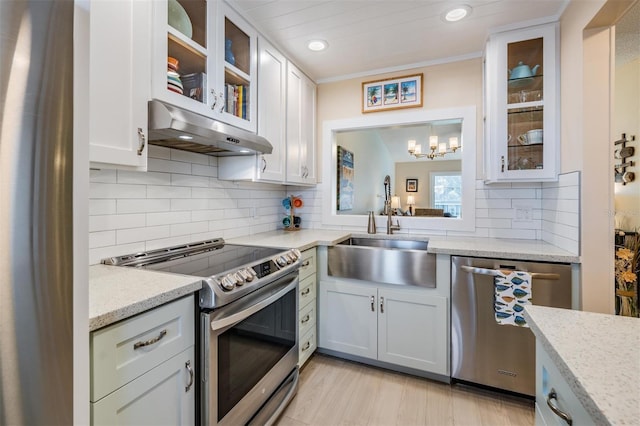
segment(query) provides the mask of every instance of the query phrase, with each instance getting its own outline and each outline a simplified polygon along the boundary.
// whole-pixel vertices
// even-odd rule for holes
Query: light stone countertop
[[[531,329],[577,397],[596,424],[638,424],[640,417],[640,319],[580,311],[531,305],[526,305],[525,316]]]
[[[103,327],[200,290],[202,286],[201,280],[195,277],[176,274],[105,265],[90,265],[89,272],[89,330],[93,331]]]
[[[463,237],[430,237],[426,235],[395,234],[391,235],[383,234],[369,234],[353,233],[349,231],[340,231],[316,229],[304,230],[291,232],[280,230],[229,239],[226,243],[233,244],[275,247],[280,248],[296,248],[303,250],[319,245],[334,245],[352,236],[362,238],[401,239],[424,241],[429,241],[428,252],[436,254],[444,254],[539,261],[544,261],[570,263],[580,263],[580,257],[550,244],[539,240],[527,240]]]

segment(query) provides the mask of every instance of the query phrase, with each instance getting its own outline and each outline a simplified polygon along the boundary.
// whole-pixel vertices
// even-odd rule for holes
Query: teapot
[[[526,78],[535,76],[536,73],[540,65],[536,65],[532,68],[520,61],[517,66],[510,70],[509,69],[510,80],[517,79]]]

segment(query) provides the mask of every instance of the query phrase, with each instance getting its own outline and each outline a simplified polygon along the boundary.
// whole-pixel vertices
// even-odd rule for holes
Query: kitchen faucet
[[[392,212],[393,210],[391,206],[391,189],[390,176],[386,175],[384,180],[385,192],[385,212],[387,215],[387,222],[386,233],[392,235],[394,230],[400,230],[399,220],[397,220],[395,225],[393,225],[392,220]]]

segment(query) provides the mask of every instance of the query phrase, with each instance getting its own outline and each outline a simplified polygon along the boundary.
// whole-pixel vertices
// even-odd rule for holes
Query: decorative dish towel
[[[511,325],[525,327],[529,327],[523,315],[524,306],[531,303],[531,274],[521,271],[498,271],[494,278],[494,309],[496,322],[501,325]]]

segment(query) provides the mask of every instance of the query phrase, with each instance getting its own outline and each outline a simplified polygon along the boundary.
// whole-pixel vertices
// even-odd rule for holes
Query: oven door
[[[228,305],[213,311],[201,313],[201,364],[202,368],[201,383],[201,425],[231,425],[246,424],[275,393],[284,399],[277,409],[275,417],[295,394],[297,379],[296,374],[288,392],[282,392],[279,386],[293,373],[297,373],[298,351],[298,299],[298,272],[296,271]]]

